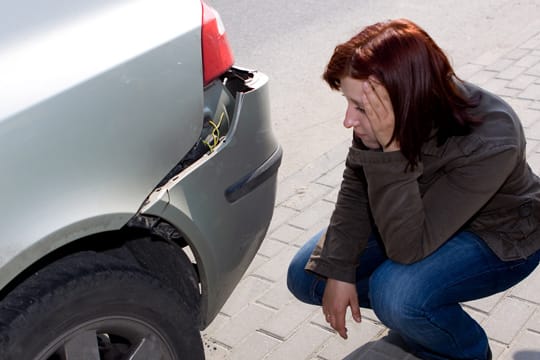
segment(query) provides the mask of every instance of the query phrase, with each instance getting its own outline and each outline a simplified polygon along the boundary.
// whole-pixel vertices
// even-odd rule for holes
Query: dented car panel
[[[272,131],[268,108],[268,78],[263,74],[254,72],[243,92],[238,92],[235,97],[229,132],[216,148],[205,155],[183,172],[155,191],[141,210],[141,215],[151,215],[165,220],[182,230],[182,235],[188,242],[197,260],[202,289],[203,328],[213,319],[244,273],[264,238],[272,216],[277,182],[277,171],[281,161],[281,149]]]

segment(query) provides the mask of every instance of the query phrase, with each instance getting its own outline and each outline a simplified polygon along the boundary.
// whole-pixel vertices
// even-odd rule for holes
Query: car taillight
[[[229,45],[223,24],[218,12],[201,0],[202,6],[202,48],[204,85],[208,84],[213,80],[221,75],[233,65],[234,61],[232,51]]]

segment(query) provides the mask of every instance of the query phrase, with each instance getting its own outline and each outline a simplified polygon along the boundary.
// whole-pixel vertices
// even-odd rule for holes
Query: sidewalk
[[[348,317],[349,340],[342,340],[326,323],[319,308],[303,304],[293,298],[286,288],[285,279],[288,263],[301,245],[327,224],[335,202],[341,179],[345,158],[350,141],[341,144],[279,183],[277,201],[273,220],[266,239],[240,284],[215,320],[203,334],[207,359],[327,360],[341,359],[356,360],[408,360],[417,358],[402,350],[371,310],[362,309],[363,321],[358,325]],[[512,105],[521,118],[528,140],[527,155],[531,167],[540,175],[540,32],[526,42],[503,54],[489,53],[456,70],[459,76],[500,95]],[[522,283],[506,292],[483,299],[463,304],[472,317],[481,323],[489,336],[494,359],[540,360],[540,268]]]

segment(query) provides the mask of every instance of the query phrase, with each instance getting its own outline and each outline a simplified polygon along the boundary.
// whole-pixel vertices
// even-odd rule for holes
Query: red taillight
[[[229,69],[233,65],[234,61],[232,51],[229,45],[223,24],[218,13],[210,6],[201,1],[202,5],[202,48],[204,85],[206,85]]]

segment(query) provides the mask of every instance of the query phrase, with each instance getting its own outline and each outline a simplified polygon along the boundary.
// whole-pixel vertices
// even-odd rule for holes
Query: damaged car
[[[0,353],[3,360],[203,359],[204,353],[200,332],[212,321],[249,266],[267,232],[274,209],[277,179],[282,153],[271,126],[267,75],[260,72],[235,66],[225,30],[217,12],[202,0],[70,1],[47,0],[40,2],[3,2],[0,6],[0,154],[2,207],[0,213]]]

